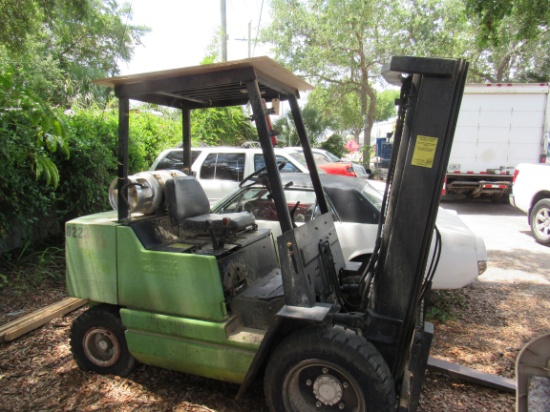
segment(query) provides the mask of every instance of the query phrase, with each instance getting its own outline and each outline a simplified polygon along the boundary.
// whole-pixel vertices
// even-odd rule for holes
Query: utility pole
[[[248,58],[252,57],[251,56],[251,26],[252,22],[250,21],[249,20],[248,27]]]
[[[227,61],[227,31],[226,8],[226,0],[220,0],[221,2],[221,15],[222,37],[221,46],[222,52],[222,61]]]
[[[248,24],[248,38],[238,38],[234,40],[243,41],[247,41],[248,43],[248,56],[246,57],[250,58],[251,56],[251,46],[252,42],[251,35],[251,26],[252,22],[251,20]]]

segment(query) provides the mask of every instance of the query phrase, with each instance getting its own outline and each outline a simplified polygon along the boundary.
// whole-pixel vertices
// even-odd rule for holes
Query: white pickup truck
[[[527,214],[532,233],[537,242],[550,247],[550,164],[538,164],[520,163],[516,168],[514,172],[512,193],[510,196],[510,203]]]

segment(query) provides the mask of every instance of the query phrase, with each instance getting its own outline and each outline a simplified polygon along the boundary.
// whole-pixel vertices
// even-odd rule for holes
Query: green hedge
[[[51,108],[45,103],[35,98],[26,90],[15,90],[14,85],[6,75],[0,79],[5,81],[4,90],[19,92],[4,100],[0,92],[0,103],[12,105],[16,108],[0,109],[0,165],[0,253],[53,233],[62,234],[63,226],[66,221],[79,216],[111,209],[108,200],[108,188],[117,173],[118,129],[118,112],[108,106],[104,109],[87,109],[69,113],[62,113]],[[146,105],[130,110],[129,175],[149,169],[157,155],[166,148],[173,147],[182,140],[182,126],[181,113],[167,109],[155,110]],[[204,144],[224,144],[235,145],[251,138],[254,130],[241,108],[220,108],[192,114],[193,145]],[[27,106],[20,105],[23,100]]]
[[[15,128],[14,116],[25,117],[25,112],[15,111],[0,118],[2,140],[4,144],[0,145],[0,231],[0,251],[19,246],[44,235],[40,229],[47,219],[49,226],[57,226],[56,231],[60,234],[66,221],[78,216],[110,209],[108,201],[108,186],[117,175],[118,113],[114,110],[102,110],[88,109],[60,116],[66,127],[65,142],[69,155],[60,150],[47,154],[57,168],[59,175],[58,188],[37,177],[33,165],[26,159],[24,153],[45,149],[38,147]],[[129,170],[131,174],[148,169],[159,152],[168,147],[172,147],[181,140],[182,127],[180,121],[144,111],[134,110],[131,114]],[[6,131],[11,124],[11,132]]]

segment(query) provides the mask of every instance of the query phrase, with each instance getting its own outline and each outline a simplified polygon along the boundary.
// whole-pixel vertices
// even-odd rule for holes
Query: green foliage
[[[49,154],[47,167],[55,167],[59,182],[57,188],[43,184],[43,180],[35,181],[35,173],[27,164],[25,154],[33,148],[34,141],[25,141],[18,136],[0,147],[0,158],[4,166],[0,171],[0,237],[12,236],[15,227],[23,238],[30,238],[37,226],[47,218],[56,219],[58,228],[62,227],[65,221],[78,216],[111,209],[108,203],[108,188],[117,173],[118,129],[118,112],[107,107],[105,110],[97,109],[78,110],[71,114],[58,116],[66,129],[64,144],[71,155],[67,157],[64,150],[58,150]],[[181,120],[176,120],[155,114],[148,110],[136,110],[131,112],[131,143],[129,149],[129,169],[131,174],[148,169],[159,152],[168,147],[173,147],[181,138]],[[24,117],[23,111],[8,111],[9,115],[13,113]]]
[[[355,91],[346,91],[346,88],[333,85],[328,86],[321,84],[308,95],[308,107],[312,107],[321,114],[323,123],[332,129],[337,131],[340,135],[352,135],[357,142],[364,125],[361,113],[360,95]],[[399,90],[388,89],[381,91],[375,91],[377,104],[375,109],[374,118],[375,122],[386,120],[396,115],[395,99],[399,97]]]
[[[377,92],[377,102],[375,114],[375,121],[378,122],[382,121],[387,120],[397,115],[397,109],[395,101],[399,98],[400,94],[399,90],[393,89],[386,89],[381,92]]]
[[[533,39],[548,31],[548,27],[550,20],[550,2],[547,0],[536,1],[526,0],[495,0],[491,1],[479,0],[466,0],[466,8],[468,15],[479,20],[479,26],[480,30],[478,38],[478,43],[483,46],[490,45],[500,45],[502,42],[502,29],[508,26],[512,20],[517,27],[516,39]]]
[[[167,109],[162,109],[145,105],[139,107],[131,112],[130,117],[130,156],[132,163],[129,168],[131,173],[148,170],[159,153],[163,150],[175,146],[182,141],[182,127],[181,112],[176,113]]]
[[[312,106],[322,114],[323,118],[328,119],[334,125],[334,129],[343,135],[352,135],[357,141],[364,126],[361,114],[361,106],[359,100],[359,94],[354,90],[348,90],[348,88],[337,85],[330,85],[320,84],[308,95],[308,105]]]
[[[63,247],[55,246],[43,247],[41,244],[34,247],[28,242],[22,247],[0,256],[0,290],[4,287],[8,286],[12,289],[22,293],[31,289],[36,289],[48,282],[60,283],[65,278],[65,251]]]
[[[363,160],[368,164],[371,132],[375,119],[377,101],[376,80],[380,74],[382,64],[388,62],[392,54],[403,54],[404,44],[397,39],[402,23],[398,17],[402,8],[410,9],[410,2],[405,1],[373,0],[348,0],[344,2],[336,0],[318,1],[272,0],[273,19],[271,26],[261,34],[264,39],[275,45],[276,58],[291,69],[304,75],[318,86],[323,84],[330,92],[324,100],[327,104],[322,113],[334,111],[341,127],[353,135],[356,140],[364,142]]]
[[[453,321],[460,317],[460,312],[469,305],[462,290],[432,290],[429,296],[429,300],[426,312],[426,319],[429,321],[437,321],[442,322]]]
[[[117,168],[118,128],[118,117],[115,111],[111,110],[102,111],[97,109],[94,110],[81,110],[67,116],[67,122],[70,132],[68,141],[72,157],[68,159],[56,158],[61,177],[59,189],[56,194],[56,207],[61,223],[78,216],[108,209],[108,186],[115,177]]]
[[[308,139],[312,146],[318,146],[324,137],[334,126],[333,120],[324,116],[314,105],[308,102],[301,110],[302,117]],[[291,146],[301,145],[300,143],[291,112],[290,111],[273,122],[273,129],[279,132],[278,140],[282,145]]]
[[[129,61],[133,49],[146,29],[125,24],[130,15],[128,6],[119,7],[116,1],[80,0],[68,2],[57,0],[46,1],[32,0],[11,1],[0,0],[1,19],[0,24],[0,136],[2,140],[0,147],[0,240],[4,243],[5,238],[31,238],[42,228],[44,219],[59,219],[62,223],[64,211],[56,211],[56,204],[66,204],[65,211],[75,206],[60,195],[72,173],[80,169],[76,161],[81,161],[78,142],[69,135],[65,117],[59,109],[77,103],[89,104],[95,98],[107,96],[104,90],[99,91],[91,82],[92,78],[117,73],[117,61]],[[68,156],[73,145],[76,151],[74,159]],[[86,187],[84,193],[93,189]],[[101,164],[102,159],[94,159]]]
[[[273,14],[272,25],[262,33],[263,40],[274,45],[276,58],[289,68],[300,73],[317,86],[308,98],[322,114],[336,120],[340,134],[344,131],[359,140],[360,133],[368,142],[372,123],[387,116],[380,109],[380,86],[386,85],[380,76],[382,65],[389,62],[392,55],[404,55],[428,57],[462,57],[470,62],[469,81],[490,82],[546,82],[550,80],[550,1],[506,0],[487,1],[483,0],[354,0],[271,0]],[[489,30],[491,38],[487,41]]]
[[[17,82],[25,83],[39,98],[55,105],[69,106],[77,101],[89,105],[95,99],[105,97],[107,91],[92,84],[92,79],[118,73],[118,61],[129,61],[135,46],[140,44],[140,38],[149,29],[128,24],[131,17],[130,5],[120,5],[115,1],[81,0],[71,1],[51,0],[47,1],[31,0],[12,1],[8,0],[0,0],[0,8],[3,17],[0,23],[0,59],[3,65],[8,64],[16,69]]]
[[[59,148],[65,156],[70,155],[65,141],[66,135],[66,127],[58,112],[54,110],[45,102],[36,97],[30,90],[23,85],[15,81],[15,76],[12,68],[8,67],[0,72],[0,130],[4,139],[4,146],[1,150],[6,162],[18,164],[27,163],[34,171],[37,179],[43,178],[47,184],[56,187],[59,182],[59,176],[56,168],[47,153],[55,153]]]
[[[244,141],[255,139],[256,135],[255,130],[250,121],[245,115],[241,107],[227,107],[223,108],[214,108],[202,110],[194,110],[191,114],[191,133],[193,145],[205,144],[209,146],[220,145],[240,146]]]
[[[344,147],[345,141],[340,135],[334,134],[328,138],[325,142],[321,143],[320,148],[328,151],[341,158],[347,153]]]

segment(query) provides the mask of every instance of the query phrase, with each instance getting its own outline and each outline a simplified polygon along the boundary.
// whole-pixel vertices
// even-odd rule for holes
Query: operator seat
[[[208,234],[212,236],[214,247],[222,246],[226,237],[233,235],[246,229],[256,229],[255,220],[254,216],[248,212],[221,214],[215,214],[210,212],[210,204],[206,194],[198,181],[192,176],[176,176],[166,181],[165,186],[165,198],[169,217],[173,225],[177,225],[194,233],[199,234]]]

